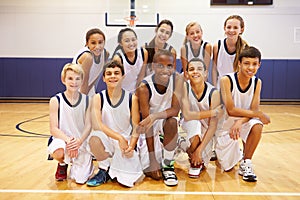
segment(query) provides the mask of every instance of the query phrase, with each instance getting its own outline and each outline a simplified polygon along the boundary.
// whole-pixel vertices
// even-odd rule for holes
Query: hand
[[[129,158],[133,157],[134,151],[133,147],[129,145],[127,149],[125,150],[123,155],[127,158]]]
[[[67,155],[71,158],[77,158],[78,156],[78,150],[67,150]]]
[[[196,150],[196,151],[192,152],[194,153],[189,154],[189,158],[191,163],[192,164],[196,166],[201,164],[203,161],[201,152],[197,149]]]
[[[261,113],[260,120],[261,120],[263,124],[269,124],[270,122],[270,117],[264,113]]]
[[[128,148],[128,142],[121,134],[119,139],[119,141],[118,139],[120,149],[122,153],[123,155],[124,153]]]
[[[67,143],[66,145],[66,149],[69,150],[78,150],[80,148],[81,144],[82,144],[80,139],[72,137]]]
[[[140,122],[136,130],[138,134],[146,133],[152,126],[155,120],[156,120],[153,114],[150,114],[150,115]]]
[[[229,132],[230,138],[234,140],[235,140],[239,139],[240,135],[241,128],[242,126],[242,122],[240,120],[236,120],[234,124],[231,128]]]
[[[223,116],[224,112],[223,105],[221,105],[217,106],[214,110],[215,114],[214,117],[219,118],[222,116]]]

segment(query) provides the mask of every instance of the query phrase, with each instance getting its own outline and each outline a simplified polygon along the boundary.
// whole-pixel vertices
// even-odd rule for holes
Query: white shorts
[[[109,174],[112,179],[117,177],[117,181],[122,184],[129,187],[133,187],[135,182],[139,180],[140,178],[144,176],[143,171],[143,166],[142,161],[139,155],[139,150],[134,151],[133,157],[129,158],[127,158],[123,156],[121,151],[120,150],[118,141],[108,137],[106,134],[101,131],[93,131],[90,135],[90,137],[93,136],[99,137],[104,146],[106,152],[108,152],[111,158],[109,173]],[[125,138],[129,141],[131,140],[127,138]]]
[[[75,183],[84,184],[93,173],[94,169],[92,161],[92,157],[90,153],[87,151],[86,146],[86,142],[83,143],[79,150],[78,157],[76,158],[71,158],[67,155],[66,150],[66,144],[63,140],[56,138],[53,137],[53,140],[48,147],[48,153],[53,154],[55,150],[60,149],[60,148],[64,149],[64,162],[68,164],[71,164],[70,174],[70,178],[75,180],[77,182]]]
[[[216,131],[216,144],[215,149],[219,163],[221,164],[222,169],[226,171],[229,170],[233,167],[241,160],[243,156],[242,152],[240,148],[240,144],[239,140],[234,140],[230,138],[229,133],[229,129],[225,130],[221,129]],[[263,123],[259,120],[254,118],[252,119],[242,125],[242,128],[240,133],[240,137],[245,143],[247,140],[247,138],[252,128],[255,124],[261,124]]]
[[[189,121],[184,121],[182,124],[182,129],[187,133],[187,137],[186,139],[187,143],[187,147],[190,147],[191,143],[190,144],[190,139],[195,136],[198,136],[202,142],[204,136],[206,132],[206,129],[203,127],[202,126],[200,121],[198,120],[191,120]],[[207,145],[203,151],[202,154],[202,158],[205,166],[207,167],[209,162],[212,155],[212,149],[213,141],[211,140]]]

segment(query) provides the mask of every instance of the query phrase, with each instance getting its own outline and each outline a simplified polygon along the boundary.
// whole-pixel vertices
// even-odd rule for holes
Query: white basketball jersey
[[[150,102],[149,100],[150,108],[150,113],[154,113],[163,111],[171,107],[172,99],[175,85],[174,80],[175,82],[175,73],[170,77],[169,82],[167,88],[167,90],[162,94],[157,91],[156,88],[154,81],[154,74],[146,77],[143,81],[149,87],[150,91]]]
[[[230,78],[232,91],[232,97],[234,104],[235,107],[249,110],[252,102],[258,79],[254,76],[251,78],[247,87],[244,91],[241,88],[238,81],[237,74],[238,73],[231,73],[227,75]],[[225,108],[225,115],[224,113],[225,121],[222,129],[225,130],[229,130],[232,126],[233,125],[235,120],[240,118],[238,117],[234,117],[228,116],[228,114]]]
[[[191,81],[187,81],[188,96],[190,104],[191,107],[189,108],[193,111],[205,111],[210,110],[211,98],[211,96],[213,92],[215,89],[215,87],[210,84],[211,83],[205,82],[205,87],[202,96],[198,99],[196,95],[194,93],[191,87],[190,82]],[[202,128],[203,129],[205,130],[201,132],[204,134],[208,127],[208,119],[210,118],[206,118],[201,120]]]
[[[194,52],[192,49],[192,44],[189,42],[188,41],[185,45],[186,53],[186,57],[189,62],[192,58],[198,58],[202,60],[204,60],[205,48],[205,47],[207,43],[202,41],[201,45],[198,52]]]
[[[218,51],[217,65],[217,69],[219,76],[220,77],[221,77],[229,73],[230,73],[234,72],[233,67],[233,65],[236,53],[229,53],[227,49],[226,43],[226,39],[222,40],[224,41],[219,40],[220,46],[219,50]]]
[[[96,62],[94,57],[93,62],[93,63],[90,69],[89,76],[88,85],[91,85],[94,81],[95,83],[95,85],[88,94],[90,95],[94,95],[95,94],[96,86],[98,83],[100,77],[101,77],[103,70],[104,65],[106,61],[105,56],[106,58],[106,51],[107,50],[103,49],[100,55],[100,58],[99,62]],[[85,48],[80,49],[78,53],[74,56],[72,63],[79,64],[78,61],[79,58],[83,53],[88,52],[92,53],[91,52],[87,47],[83,47]]]
[[[59,104],[59,117],[58,115],[59,123],[59,129],[60,129],[67,135],[71,137],[80,138],[81,138],[84,129],[85,123],[85,116],[86,110],[88,106],[88,97],[85,95],[80,93],[80,95],[78,101],[75,105],[71,105],[64,94],[65,93],[60,93],[55,96],[58,98]]]
[[[119,101],[116,105],[112,105],[112,104],[108,95],[107,90],[104,90],[100,93],[102,105],[102,119],[103,123],[107,125],[111,129],[121,134],[128,140],[130,136],[132,131],[131,118],[131,95],[128,91],[124,90],[122,90],[122,95]]]
[[[124,52],[123,49],[120,49],[117,53],[121,59],[123,64],[125,73],[124,78],[122,82],[122,87],[126,90],[130,92],[134,92],[136,88],[136,84],[137,82],[138,76],[142,68],[144,61],[144,53],[142,48],[140,48],[135,50],[135,60],[132,62],[130,61]]]

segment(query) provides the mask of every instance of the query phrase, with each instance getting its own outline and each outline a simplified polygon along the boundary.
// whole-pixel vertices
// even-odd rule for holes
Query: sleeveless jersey
[[[191,87],[190,81],[187,81],[188,84],[187,85],[188,97],[190,104],[191,107],[189,108],[193,111],[203,111],[210,110],[211,100],[211,96],[213,92],[215,89],[215,87],[210,84],[211,83],[205,82],[205,85],[203,93],[199,100],[197,97],[194,93]],[[201,120],[200,120],[203,129],[207,130],[208,128],[208,119],[210,118],[206,118]],[[205,132],[204,130],[203,134]]]
[[[58,122],[59,127],[66,135],[75,137],[76,138],[81,138],[84,129],[85,123],[85,116],[86,110],[88,106],[88,96],[85,95],[80,93],[80,95],[78,101],[75,105],[71,105],[64,94],[65,93],[58,93],[56,96],[59,102],[59,110],[58,114],[59,124]]]
[[[150,113],[154,113],[163,111],[171,107],[172,99],[173,94],[175,85],[175,73],[171,75],[169,81],[167,88],[167,90],[162,94],[158,92],[154,83],[154,75],[147,76],[143,81],[147,86],[149,90],[150,95],[149,100],[150,109]]]
[[[205,48],[207,44],[207,42],[204,42],[202,41],[200,48],[198,51],[199,52],[194,53],[192,49],[192,44],[189,42],[188,42],[185,44],[186,54],[187,61],[189,61],[193,58],[198,58],[202,60],[204,60],[205,50]]]
[[[112,105],[112,104],[108,95],[107,90],[103,90],[100,94],[102,104],[101,107],[102,119],[103,123],[107,125],[111,129],[121,134],[127,139],[129,139],[131,134],[132,130],[131,120],[131,95],[128,91],[124,90],[122,90],[122,95],[119,101],[116,105]]]
[[[123,66],[124,66],[125,74],[124,78],[122,82],[122,87],[126,90],[130,92],[134,92],[136,88],[137,79],[140,72],[142,68],[144,61],[144,53],[142,48],[135,50],[135,58],[133,62],[130,61],[124,52],[123,49],[118,50],[117,55],[121,58]]]
[[[241,88],[238,81],[237,74],[238,73],[230,73],[227,75],[229,78],[231,83],[231,87],[232,97],[235,107],[249,110],[252,102],[257,83],[258,79],[254,76],[251,78],[247,87],[244,91]],[[228,116],[228,114],[225,109],[224,119],[223,130],[229,130],[234,123],[235,120],[240,118],[238,117],[234,117]]]
[[[226,39],[222,40],[224,41],[219,40],[218,43],[218,48],[219,46],[218,52],[217,65],[217,69],[219,78],[229,73],[235,72],[233,70],[233,65],[236,53],[229,53],[226,44]]]
[[[95,80],[95,85],[88,93],[88,95],[94,95],[95,93],[96,87],[100,78],[101,74],[102,74],[104,65],[106,61],[106,49],[103,49],[103,50],[100,55],[100,60],[98,64],[95,60],[96,59],[93,59],[93,63],[90,69],[89,76],[88,85],[92,84]],[[79,57],[84,53],[87,52],[91,53],[91,52],[87,47],[83,47],[85,48],[80,49],[78,53],[74,56],[72,63],[79,64],[78,61]]]

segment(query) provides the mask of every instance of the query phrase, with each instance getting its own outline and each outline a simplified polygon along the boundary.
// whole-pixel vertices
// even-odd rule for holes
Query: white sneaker
[[[173,170],[171,169],[163,169],[162,172],[164,183],[168,186],[176,186],[178,183],[177,177],[175,171],[174,173],[174,168]]]
[[[247,160],[243,160],[240,162],[239,169],[239,175],[243,176],[243,180],[249,182],[256,182],[257,180],[256,174],[255,176],[253,169],[252,162],[250,159],[245,159]]]
[[[174,165],[175,161],[174,160],[170,160],[164,159],[162,162],[162,174],[164,182],[167,186],[176,186],[178,183],[177,177],[175,172],[174,169]]]
[[[197,178],[199,177],[201,172],[204,168],[204,164],[202,162],[202,164],[195,166],[191,164],[189,170],[188,174],[190,178]]]

